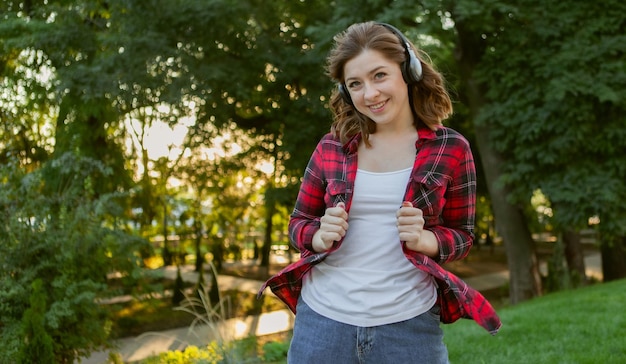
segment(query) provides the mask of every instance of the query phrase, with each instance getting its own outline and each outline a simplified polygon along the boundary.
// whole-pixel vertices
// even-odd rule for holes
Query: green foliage
[[[196,346],[189,346],[183,350],[169,351],[143,360],[138,363],[143,364],[234,364],[255,363],[259,361],[254,358],[246,358],[235,353],[248,349],[248,341],[236,341],[231,344],[220,344],[214,340],[204,348],[200,348]]]
[[[263,345],[263,355],[257,357],[254,352],[257,341],[257,337],[251,337],[235,341],[226,344],[213,341],[205,347],[199,347],[191,345],[182,350],[169,351],[140,361],[139,364],[243,364],[247,363],[251,364],[270,363],[285,363],[289,342],[269,342]]]
[[[0,349],[0,361],[11,362],[26,344],[34,342],[29,337],[49,337],[53,339],[55,361],[61,363],[70,362],[108,343],[108,324],[105,310],[97,303],[97,299],[107,297],[106,278],[111,271],[129,274],[140,265],[134,253],[142,242],[114,228],[112,224],[120,194],[94,195],[90,178],[106,178],[112,173],[100,163],[68,154],[59,159],[49,162],[41,169],[26,173],[15,162],[0,168],[0,265],[5,273],[0,276],[0,321],[4,326],[0,336],[5,344]],[[29,301],[31,283],[41,281],[32,292],[34,302]],[[46,175],[56,175],[56,182],[52,184],[45,180]],[[28,328],[26,332],[15,335],[20,326]],[[40,313],[43,320],[39,326],[36,317]],[[30,328],[38,330],[31,333]]]
[[[561,227],[583,228],[590,216],[599,216],[603,230],[616,235],[625,235],[626,229],[620,222],[626,218],[626,209],[621,202],[626,198],[623,182],[626,178],[626,131],[624,98],[616,96],[626,94],[626,65],[623,61],[626,51],[624,2],[616,1],[599,3],[567,1],[540,1],[528,0],[504,7],[500,2],[483,3],[480,12],[473,6],[461,9],[464,17],[479,25],[488,13],[493,15],[492,30],[486,29],[482,44],[485,50],[477,76],[486,86],[489,102],[479,117],[492,128],[494,144],[506,158],[504,182],[513,187],[515,202],[526,203],[532,190],[539,189],[548,196],[555,209],[555,223]],[[589,14],[599,14],[590,19]]]
[[[18,362],[26,364],[35,363],[54,363],[53,343],[52,339],[45,329],[46,296],[42,289],[43,283],[41,279],[36,279],[32,285],[32,292],[30,298],[30,307],[24,313],[22,321],[25,343],[20,349]]]
[[[263,357],[263,361],[268,362],[273,362],[284,361],[287,357],[289,346],[289,342],[277,342],[273,341],[267,343],[263,345],[263,350],[264,354]]]

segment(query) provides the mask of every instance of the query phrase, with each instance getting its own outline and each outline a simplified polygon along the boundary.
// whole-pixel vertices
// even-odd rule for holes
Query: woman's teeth
[[[382,108],[384,106],[385,102],[380,102],[380,103],[373,105],[369,106],[371,107],[369,108],[374,110]]]

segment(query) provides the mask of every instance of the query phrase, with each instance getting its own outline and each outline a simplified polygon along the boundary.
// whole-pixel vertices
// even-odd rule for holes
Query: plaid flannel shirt
[[[477,291],[470,287],[458,277],[442,268],[440,264],[463,258],[468,254],[473,242],[474,234],[476,179],[474,161],[468,142],[460,133],[442,126],[435,131],[425,128],[418,129],[417,153],[411,176],[406,189],[404,201],[411,201],[415,207],[422,209],[425,222],[424,228],[434,232],[439,242],[440,253],[438,259],[433,259],[425,255],[407,248],[400,242],[405,257],[418,268],[434,277],[438,287],[438,303],[441,307],[441,323],[452,323],[461,318],[471,318],[493,335],[500,329],[501,322],[491,304]],[[330,250],[320,253],[313,252],[312,237],[320,226],[320,219],[326,208],[344,201],[349,212],[357,168],[357,151],[361,136],[357,135],[344,145],[329,133],[320,140],[307,166],[293,213],[289,223],[290,238],[301,254],[301,259],[289,265],[268,280],[260,289],[259,297],[268,286],[295,314],[297,301],[301,291],[303,277],[312,267],[341,246],[341,241],[336,242]]]

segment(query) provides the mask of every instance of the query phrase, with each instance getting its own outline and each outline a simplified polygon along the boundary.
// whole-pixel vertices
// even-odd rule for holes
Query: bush
[[[228,343],[214,341],[205,347],[189,346],[182,351],[179,350],[166,352],[140,361],[139,364],[233,364],[251,364],[272,362],[273,363],[285,362],[288,347],[290,343],[274,342],[267,343],[263,346],[266,351],[262,358],[256,357],[256,337],[250,337],[245,339],[235,341]]]
[[[44,328],[46,305],[46,296],[42,289],[42,280],[38,279],[33,282],[32,287],[33,291],[30,297],[30,302],[31,306],[25,312],[22,320],[23,328],[23,335],[25,338],[25,342],[20,349],[19,358],[19,362],[23,364],[38,363],[50,363],[54,362],[53,340]]]
[[[47,337],[52,338],[55,363],[73,363],[77,358],[108,345],[109,329],[110,325],[106,310],[97,303],[97,299],[109,297],[106,281],[107,273],[115,271],[133,276],[130,272],[141,267],[136,253],[143,242],[127,235],[115,227],[114,220],[120,212],[119,202],[124,196],[118,193],[94,193],[92,181],[109,177],[112,172],[98,162],[68,154],[50,162],[41,169],[29,172],[20,169],[17,163],[0,166],[0,263],[3,273],[0,277],[0,322],[3,326],[0,335],[0,362],[16,362],[20,352],[25,355],[35,343],[47,353]],[[31,292],[31,282],[37,282]]]
[[[263,351],[264,353],[263,357],[263,361],[268,362],[273,362],[284,361],[287,357],[287,355],[290,343],[288,342],[277,342],[274,341],[266,343],[263,347]]]

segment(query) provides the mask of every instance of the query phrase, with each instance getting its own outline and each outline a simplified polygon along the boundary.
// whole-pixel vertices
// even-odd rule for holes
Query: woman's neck
[[[414,162],[416,149],[415,144],[418,138],[418,134],[414,127],[407,130],[401,131],[386,130],[382,132],[378,131],[370,136],[369,141],[371,146],[367,147],[363,141],[359,147],[358,162],[359,168],[373,172],[387,172],[401,170],[412,166]]]

